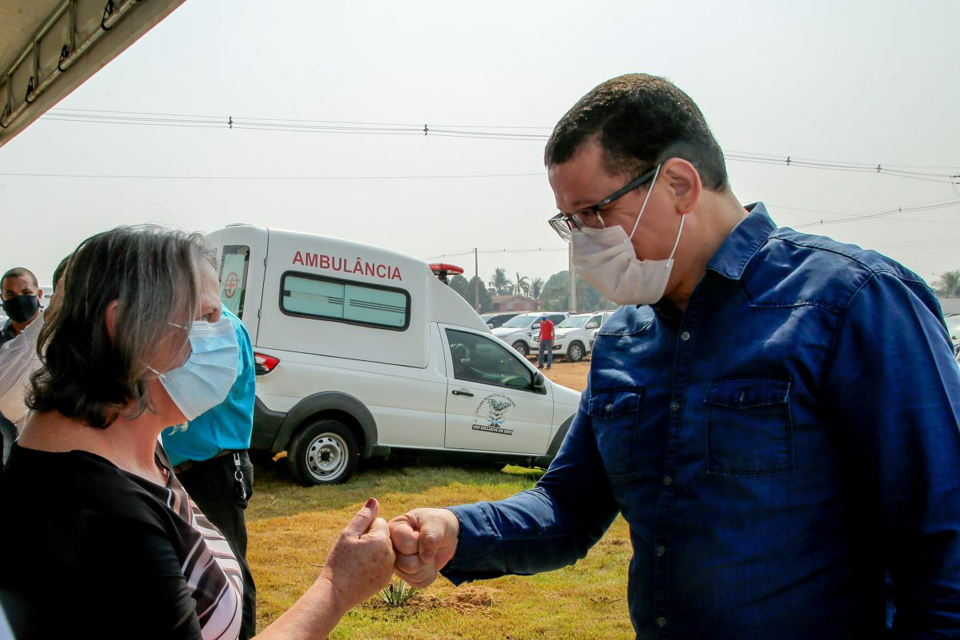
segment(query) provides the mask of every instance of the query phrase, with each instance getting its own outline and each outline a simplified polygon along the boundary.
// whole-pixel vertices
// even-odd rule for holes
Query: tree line
[[[496,311],[492,298],[496,295],[522,295],[532,298],[536,304],[536,310],[553,311],[587,312],[601,310],[614,309],[618,306],[609,301],[592,286],[581,279],[577,278],[577,310],[570,309],[569,288],[569,273],[566,269],[553,274],[545,281],[541,278],[531,278],[517,273],[514,280],[510,279],[505,269],[497,267],[488,282],[476,276],[470,279],[457,275],[449,279],[449,286],[459,294],[472,306],[476,306],[476,301],[479,297],[479,313]],[[937,294],[946,298],[960,298],[960,270],[942,273],[932,287]]]
[[[576,284],[577,310],[572,309],[570,303],[570,273],[566,270],[560,271],[552,275],[545,281],[541,278],[530,278],[517,273],[514,280],[510,279],[505,269],[497,267],[488,283],[476,276],[470,279],[457,275],[450,278],[448,284],[472,306],[476,306],[479,297],[479,314],[495,311],[493,295],[521,295],[529,297],[535,301],[536,310],[553,311],[588,312],[600,310],[615,309],[616,305],[605,298],[592,286],[578,277]]]
[[[951,272],[945,272],[940,275],[938,282],[933,285],[934,291],[939,295],[945,298],[960,298],[960,270],[956,270]]]

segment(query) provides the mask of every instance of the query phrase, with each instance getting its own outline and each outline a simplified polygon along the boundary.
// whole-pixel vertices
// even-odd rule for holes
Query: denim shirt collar
[[[758,202],[746,207],[749,213],[733,230],[717,251],[707,266],[707,270],[713,271],[727,278],[734,280],[740,279],[746,266],[750,260],[758,251],[777,227],[769,215],[763,203]]]

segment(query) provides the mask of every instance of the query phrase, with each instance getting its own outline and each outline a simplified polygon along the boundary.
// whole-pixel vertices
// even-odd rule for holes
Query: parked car
[[[545,313],[551,321],[558,324],[571,315],[566,312],[531,312],[517,315],[498,328],[492,330],[493,334],[511,346],[525,357],[530,354],[534,344],[534,336],[538,337],[540,326],[539,320]]]
[[[588,351],[588,334],[584,326],[592,314],[591,313],[572,315],[556,325],[554,332],[554,341],[552,347],[555,356],[564,356],[568,361],[577,362],[583,359]],[[534,335],[533,339],[535,351],[539,351],[539,335]]]
[[[304,485],[341,483],[348,479],[360,459],[407,451],[546,467],[556,453],[577,410],[580,394],[547,380],[531,363],[495,338],[466,301],[434,276],[426,262],[385,249],[345,240],[249,225],[232,225],[207,236],[219,259],[222,302],[242,319],[253,340],[257,373],[252,448],[278,453],[285,450],[292,475]]]
[[[946,317],[945,320],[951,340],[953,344],[955,356],[956,355],[960,354],[960,314],[953,314]]]
[[[594,312],[573,315],[564,320],[556,326],[554,343],[552,349],[555,355],[564,357],[569,362],[579,362],[592,350],[592,346],[596,333],[604,321],[612,315],[612,311]],[[534,348],[539,349],[539,336],[534,336]]]
[[[602,326],[615,312],[615,310],[605,310],[603,311],[595,312],[594,316],[586,323],[586,327],[590,333],[589,336],[589,343],[588,348],[592,353],[592,346],[598,332]]]
[[[481,314],[481,318],[490,329],[498,328],[511,319],[519,315],[519,312],[496,312],[492,313]]]

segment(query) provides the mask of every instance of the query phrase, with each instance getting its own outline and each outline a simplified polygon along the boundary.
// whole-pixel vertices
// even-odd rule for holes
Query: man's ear
[[[111,339],[114,337],[114,330],[117,310],[119,302],[115,300],[110,302],[106,310],[104,322],[105,322],[106,328],[108,335]]]
[[[662,171],[678,212],[685,214],[690,212],[696,207],[703,189],[698,170],[688,161],[680,158],[672,158],[664,163]]]

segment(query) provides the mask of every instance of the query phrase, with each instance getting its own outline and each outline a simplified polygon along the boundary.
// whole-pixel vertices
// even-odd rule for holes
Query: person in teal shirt
[[[218,528],[230,544],[240,564],[243,578],[243,621],[239,637],[243,640],[255,635],[256,587],[246,559],[247,535],[244,512],[253,491],[253,467],[248,454],[252,431],[255,396],[255,363],[250,335],[241,320],[224,306],[221,314],[231,320],[237,336],[239,347],[237,378],[224,401],[190,422],[185,429],[169,429],[162,434],[162,443],[180,482],[208,520]]]

